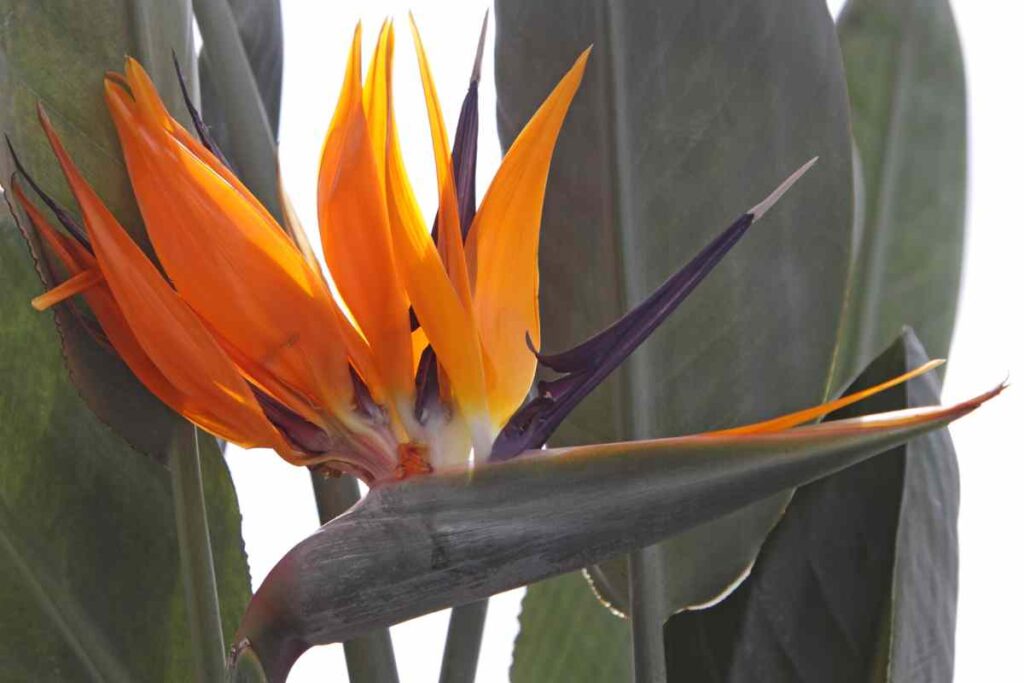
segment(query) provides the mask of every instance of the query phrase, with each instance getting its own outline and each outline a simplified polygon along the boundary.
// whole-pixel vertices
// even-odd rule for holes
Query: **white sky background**
[[[959,317],[945,387],[947,402],[979,392],[1005,377],[1024,378],[1024,304],[1024,241],[1019,209],[1015,205],[1023,178],[1019,165],[1024,156],[1019,29],[1024,23],[1024,5],[990,0],[953,0],[965,51],[970,99],[970,191],[968,245]],[[342,81],[347,51],[356,20],[364,20],[364,65],[382,20],[388,15],[397,18],[395,79],[396,107],[408,170],[426,215],[437,202],[429,135],[419,80],[405,17],[409,9],[416,15],[428,51],[450,134],[454,129],[471,68],[480,21],[489,2],[474,0],[431,2],[426,0],[319,2],[284,0],[285,64],[280,154],[287,186],[311,237],[316,237],[315,189],[321,143]],[[1019,615],[1024,613],[1020,574],[1024,553],[1020,526],[1024,518],[1024,449],[1010,430],[1024,418],[1024,393],[1017,387],[953,427],[962,475],[961,542],[961,581],[957,646],[957,681],[1007,680],[1007,672],[1018,671]],[[232,447],[227,455],[240,500],[246,545],[255,587],[289,548],[319,527],[307,473],[264,451],[244,452]],[[436,682],[448,617],[440,612],[391,628],[402,683]],[[480,682],[506,681],[522,589],[491,598],[478,676]],[[480,93],[479,194],[487,187],[500,159],[494,112],[492,21]],[[298,661],[289,681],[346,681],[341,645],[315,648]],[[834,11],[843,1],[828,0]]]

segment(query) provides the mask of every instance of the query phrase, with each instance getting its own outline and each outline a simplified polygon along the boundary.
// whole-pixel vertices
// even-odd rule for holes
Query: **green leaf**
[[[59,336],[53,325],[54,315],[34,312],[28,302],[54,274],[44,260],[37,264],[9,216],[0,220],[0,325],[0,440],[5,446],[0,462],[0,666],[0,679],[44,681],[113,680],[182,681],[191,677],[191,649],[179,564],[169,472],[155,459],[143,457],[131,445],[152,455],[163,454],[176,419],[142,388],[119,359],[95,343],[65,305],[57,313]],[[189,2],[107,0],[95,2],[0,0],[0,92],[0,124],[39,183],[69,208],[74,205],[36,121],[35,106],[41,100],[83,171],[128,229],[143,243],[144,235],[103,99],[102,79],[105,69],[120,70],[125,53],[141,56],[175,112],[182,110],[171,58],[171,45],[180,56],[192,56]],[[232,631],[249,597],[249,580],[240,535],[240,516],[228,472],[214,439],[203,438],[203,475],[224,625]],[[5,186],[13,165],[5,153],[0,160]]]
[[[839,20],[839,33],[849,85],[853,130],[862,161],[864,230],[853,276],[846,345],[840,360],[844,377],[853,376],[908,324],[916,330],[925,349],[934,357],[947,356],[958,300],[965,219],[967,138],[964,69],[953,15],[947,0],[849,0]]]
[[[767,2],[583,3],[572,0],[498,1],[496,73],[499,96],[499,129],[506,147],[574,56],[592,41],[595,45],[590,67],[560,139],[547,191],[541,249],[541,302],[544,349],[556,353],[598,330],[643,297],[741,211],[813,155],[822,159],[762,224],[758,225],[625,367],[566,421],[554,440],[562,444],[697,432],[755,420],[815,404],[835,390],[827,385],[837,342],[850,258],[852,202],[851,155],[846,92],[835,29],[824,2],[813,0]],[[790,496],[783,490],[774,498],[695,530],[663,547],[663,615],[716,598],[746,572]],[[627,611],[624,559],[596,569],[592,575],[607,600]]]
[[[220,135],[228,137],[229,143],[222,148],[242,181],[275,217],[281,218],[280,201],[278,194],[278,175],[276,134],[271,125],[271,116],[264,107],[264,91],[273,92],[273,85],[265,81],[262,86],[256,78],[268,76],[266,72],[258,71],[260,62],[250,63],[238,20],[251,16],[255,18],[244,24],[251,42],[265,36],[269,39],[264,47],[272,52],[275,48],[274,38],[275,32],[269,25],[273,22],[273,14],[263,2],[249,15],[241,10],[245,2],[237,3],[237,10],[226,0],[193,0],[197,23],[204,40],[203,46],[206,68],[204,75],[209,85],[204,87],[204,92],[216,92],[214,96],[224,117]]]
[[[0,301],[0,340],[0,440],[4,445],[0,472],[0,680],[64,681],[113,680],[182,681],[191,677],[190,643],[179,564],[169,473],[159,463],[136,452],[95,417],[69,381],[50,316],[37,313],[27,303],[39,287],[20,236],[7,218],[0,225],[0,285],[6,293]],[[215,441],[205,440],[204,483],[226,640],[230,638],[249,596],[248,574],[240,537],[240,517],[229,475]]]
[[[273,137],[277,137],[280,114],[283,64],[283,31],[280,0],[227,0],[259,93]],[[215,67],[211,62],[210,50],[205,46],[200,52],[198,61],[202,96],[201,100],[203,120],[210,127],[218,146],[232,159],[233,142],[226,109],[233,103],[225,102],[215,83]],[[245,144],[245,140],[238,140],[237,145]]]
[[[946,429],[922,436],[881,456],[797,490],[784,517],[767,541],[749,579],[725,601],[709,609],[682,613],[669,620],[665,633],[670,678],[731,681],[827,680],[841,682],[925,680],[952,681],[957,575],[956,522],[959,492],[955,453]],[[842,417],[933,403],[939,396],[938,378],[931,373],[839,413]],[[863,388],[922,364],[928,357],[913,332],[909,330],[864,372],[852,388]]]
[[[68,209],[77,208],[37,121],[36,106],[42,102],[75,161],[120,221],[142,245],[148,244],[121,157],[119,144],[104,103],[102,79],[106,70],[121,70],[125,54],[155,55],[147,65],[155,81],[164,86],[168,104],[176,114],[184,111],[171,60],[172,45],[182,56],[191,56],[191,23],[187,2],[109,0],[86,8],[75,2],[0,0],[0,11],[5,17],[0,36],[3,63],[0,67],[0,126],[37,182]],[[162,459],[177,418],[137,381],[122,361],[97,343],[70,306],[60,306],[54,311],[68,370],[79,392],[95,413],[139,450]],[[47,287],[55,284],[63,272],[54,268],[34,240],[29,239],[39,277],[17,273],[25,279],[7,288],[5,295],[22,307],[38,292],[39,278]],[[6,186],[14,169],[11,159],[5,154],[0,155],[0,184]],[[13,251],[9,258],[26,259],[24,251],[12,242],[4,246]],[[19,222],[24,229],[29,225],[22,215]],[[143,17],[151,18],[153,25],[142,24]],[[4,276],[14,281],[15,273],[5,272]]]
[[[620,683],[631,680],[632,672],[629,623],[611,612],[594,599],[593,591],[582,573],[574,572],[531,585],[523,601],[519,618],[520,628],[515,644],[513,661],[510,672],[511,683],[535,683],[539,681],[587,681],[591,683]],[[625,654],[620,657],[609,657],[608,652]]]
[[[271,572],[250,603],[235,640],[236,648],[252,647],[271,681],[283,681],[295,659],[312,645],[339,642],[383,626],[585,566],[658,541],[782,491],[823,477],[966,414],[1000,391],[1002,387],[958,406],[817,425],[764,435],[710,435],[535,451],[508,462],[377,484],[356,508],[330,522],[288,552]]]

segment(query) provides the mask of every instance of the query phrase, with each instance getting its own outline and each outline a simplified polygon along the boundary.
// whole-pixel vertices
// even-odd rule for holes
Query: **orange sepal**
[[[470,312],[463,304],[446,271],[427,229],[407,176],[394,123],[393,100],[389,92],[388,133],[386,160],[387,199],[396,260],[401,278],[418,319],[437,356],[439,364],[449,379],[454,397],[462,412],[468,416],[486,414],[486,394],[483,372],[483,363],[476,329]],[[482,427],[477,427],[477,445],[482,448],[489,446]]]
[[[773,418],[768,420],[710,433],[716,435],[761,434],[786,430],[808,422],[844,407],[858,402],[917,377],[943,364],[944,360],[932,360],[906,373],[868,388],[816,406]]]
[[[146,388],[172,409],[212,433],[214,425],[212,420],[207,419],[202,410],[192,410],[182,394],[167,379],[153,363],[142,348],[129,326],[105,281],[101,284],[84,291],[83,296],[113,349]],[[14,184],[14,193],[36,231],[54,252],[72,276],[89,271],[101,272],[94,256],[79,243],[54,229],[33,202],[28,199],[19,184]]]
[[[395,263],[382,173],[373,145],[384,143],[384,133],[375,129],[386,127],[386,120],[368,125],[359,71],[359,31],[357,30],[350,54],[346,78],[324,147],[318,185],[318,210],[321,236],[327,264],[339,291],[369,343],[384,390],[406,421],[410,421],[413,398],[413,377],[408,369],[412,361],[407,298],[399,280]],[[379,89],[386,89],[386,75],[390,68],[390,54],[386,47],[389,33],[385,24],[371,72]],[[378,115],[386,116],[386,109],[377,104]],[[386,92],[376,94],[374,100],[386,99]]]
[[[382,188],[385,184],[384,161],[386,152],[387,128],[388,94],[392,71],[394,42],[393,23],[389,17],[382,25],[375,50],[366,74],[365,87],[362,91],[362,103],[366,118],[369,138],[374,158],[377,164],[379,182]]]
[[[211,165],[168,132],[162,123],[150,121],[144,114],[151,110],[138,105],[123,89],[108,80],[106,92],[138,202],[160,261],[182,298],[215,330],[246,356],[314,403],[341,415],[351,409],[352,393],[347,354],[368,375],[373,373],[365,343],[340,314],[321,278],[309,265],[281,229],[266,213],[222,174],[231,172]],[[144,101],[147,90],[142,72],[129,68],[129,80]]]
[[[450,147],[442,110],[431,73],[427,56],[416,23],[410,13],[409,17],[415,46],[431,133],[438,190],[438,249],[449,276],[460,299],[472,318],[472,297],[458,210],[458,201],[450,152]]]
[[[82,176],[64,149],[44,112],[40,108],[40,120],[80,208],[96,259],[117,309],[100,306],[93,309],[115,348],[146,385],[167,383],[153,393],[208,431],[246,447],[265,446],[274,448],[286,459],[293,461],[297,459],[292,449],[266,418],[248,386],[189,306],[169,287],[155,267],[119,224]],[[139,368],[149,362],[157,372],[139,372]],[[136,350],[125,354],[128,345]]]
[[[98,269],[80,271],[63,282],[31,300],[32,307],[38,311],[43,311],[76,295],[84,292],[102,282],[104,278]]]
[[[481,342],[489,365],[498,371],[488,373],[488,400],[494,419],[501,424],[517,409],[533,383],[537,360],[524,341],[528,333],[536,347],[540,347],[538,250],[541,217],[548,172],[556,141],[569,106],[580,84],[590,51],[584,51],[523,129],[506,155],[481,203],[468,236],[467,251],[475,262],[471,268],[474,284],[473,295]]]

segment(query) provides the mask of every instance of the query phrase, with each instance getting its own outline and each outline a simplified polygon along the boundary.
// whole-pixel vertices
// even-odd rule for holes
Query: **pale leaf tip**
[[[815,156],[804,164],[796,171],[792,174],[768,196],[748,211],[752,218],[752,222],[756,222],[765,215],[798,180],[818,161],[819,157]]]
[[[481,76],[481,71],[487,32],[489,16],[489,8],[486,8],[479,37],[477,47],[471,79],[471,84],[479,83]]]

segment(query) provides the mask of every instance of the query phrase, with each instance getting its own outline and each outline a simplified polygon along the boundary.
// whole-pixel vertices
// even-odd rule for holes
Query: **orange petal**
[[[589,48],[579,58],[527,124],[507,153],[480,206],[468,236],[467,252],[475,259],[473,296],[482,345],[489,364],[498,370],[488,374],[488,401],[497,422],[504,423],[525,397],[534,379],[537,361],[525,342],[527,333],[539,349],[540,344],[538,251],[541,216],[548,172],[555,144],[569,106],[578,88],[590,53]]]
[[[153,118],[154,125],[171,133],[173,137],[241,195],[246,202],[270,225],[279,228],[275,219],[248,189],[220,159],[197,140],[182,126],[175,121],[166,110],[153,83],[139,63],[129,57],[126,61],[127,83],[132,89],[131,96],[120,87],[107,87],[108,106],[112,97],[117,97],[124,108],[134,111],[134,99],[142,98],[147,104],[146,112],[159,112]],[[376,370],[373,366],[368,346],[345,315],[339,315],[342,334],[345,339],[351,361],[370,386],[376,387]],[[319,279],[322,285],[318,295],[330,300],[331,296],[318,262],[313,255],[301,226],[293,220],[284,231],[310,269]],[[114,78],[118,84],[124,79]],[[287,203],[287,197],[282,197],[282,202]],[[291,217],[286,214],[285,218],[288,222]]]
[[[450,148],[441,107],[419,32],[411,13],[410,19],[431,132],[438,189],[438,249],[449,276],[460,299],[472,317],[472,296],[461,231],[457,196],[450,154]]]
[[[374,144],[383,144],[386,135],[375,141],[364,112],[362,88],[357,70],[359,43],[353,42],[350,64],[325,146],[318,186],[318,210],[321,236],[327,264],[341,295],[369,342],[378,371],[386,390],[400,408],[400,414],[410,421],[414,393],[413,376],[409,371],[412,360],[407,298],[399,280],[394,257],[382,172],[375,157]],[[374,100],[386,98],[386,73],[390,67],[386,44],[389,33],[385,24],[378,50],[373,71],[383,93]],[[373,127],[386,126],[386,119]]]
[[[40,119],[80,208],[97,260],[113,298],[93,309],[115,347],[140,379],[161,398],[205,429],[244,446],[271,446],[288,459],[294,458],[292,450],[266,418],[247,385],[192,311],[167,284],[155,267],[126,233],[81,175],[63,148],[44,113],[40,109]]]
[[[370,364],[364,342],[342,318],[321,278],[312,270],[279,226],[220,172],[166,131],[160,122],[147,117],[148,109],[134,104],[121,87],[107,81],[107,101],[115,122],[135,193],[151,239],[162,264],[182,298],[215,330],[248,358],[315,403],[343,416],[351,407],[352,393],[346,349],[363,374],[374,372]],[[130,73],[133,87],[143,79]]]
[[[43,311],[61,302],[85,291],[103,281],[102,273],[98,269],[82,270],[60,284],[50,289],[43,294],[32,299],[31,304],[37,311]]]
[[[388,95],[393,56],[393,22],[389,18],[383,24],[378,38],[378,42],[368,69],[366,79],[366,86],[362,93],[363,107],[368,125],[368,132],[374,157],[377,163],[381,188],[385,185],[384,164],[387,134]]]
[[[191,410],[183,395],[164,376],[148,357],[131,331],[108,286],[104,282],[99,286],[90,288],[84,292],[85,299],[112,347],[145,387],[170,407],[205,429],[225,438],[224,434],[212,428],[216,426],[201,411]],[[19,184],[14,184],[15,195],[38,233],[56,253],[70,273],[74,275],[99,270],[95,257],[79,243],[54,229],[35,205],[27,198]]]
[[[844,407],[860,401],[919,376],[943,364],[944,360],[932,360],[911,371],[871,387],[817,406],[756,423],[709,433],[716,435],[758,434],[781,431],[806,423]]]
[[[125,62],[126,80],[115,74],[108,74],[108,78],[113,80],[119,88],[118,93],[133,106],[138,103],[137,110],[156,126],[165,130],[230,184],[252,204],[254,209],[260,212],[268,222],[275,223],[274,219],[266,209],[223,162],[194,137],[170,115],[163,103],[155,86],[142,66],[135,59],[128,57]],[[131,97],[124,91],[124,87],[131,88]]]
[[[486,413],[486,398],[481,353],[476,330],[468,310],[463,305],[447,274],[429,234],[407,177],[393,120],[393,112],[389,110],[389,130],[386,160],[387,198],[396,259],[400,275],[419,321],[437,355],[440,366],[448,376],[456,402],[470,421]],[[493,437],[493,426],[474,423],[470,428],[475,432],[474,445],[483,451],[487,450]]]
[[[42,214],[36,205],[28,199],[19,183],[15,182],[11,186],[19,203],[23,208],[36,231],[54,252],[67,269],[70,275],[74,275],[82,271],[95,266],[95,260],[91,253],[77,241],[54,229]]]

